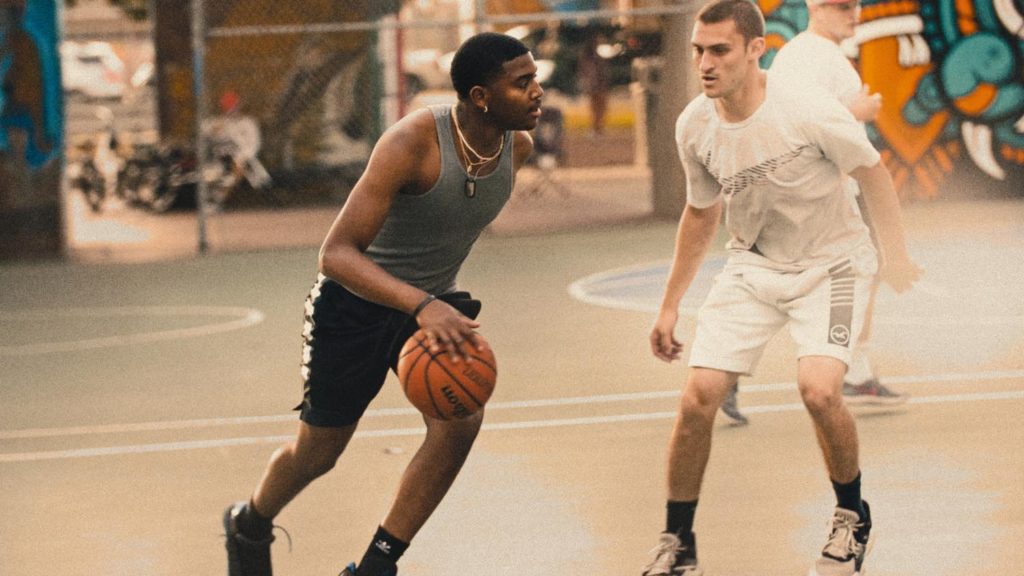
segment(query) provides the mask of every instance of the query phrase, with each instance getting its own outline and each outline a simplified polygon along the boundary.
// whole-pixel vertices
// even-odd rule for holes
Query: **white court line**
[[[15,320],[46,320],[56,318],[100,318],[130,316],[226,316],[235,318],[228,321],[186,328],[69,341],[0,346],[0,356],[25,356],[52,353],[77,351],[204,336],[241,329],[258,324],[264,320],[264,314],[256,309],[241,307],[200,306],[124,306],[126,307],[57,309],[14,311],[0,311],[0,319]]]
[[[102,456],[140,454],[266,444],[278,444],[294,440],[293,435],[269,436],[217,439],[164,443],[157,443],[37,452],[0,453],[0,463],[72,459]],[[494,423],[484,423],[482,431],[502,431],[617,423],[673,419],[677,416],[675,411],[640,412],[612,415]],[[910,398],[908,402],[914,404],[962,403],[1004,400],[1024,400],[1024,390],[937,395]],[[411,428],[396,428],[357,432],[353,438],[419,436],[425,433],[424,427]],[[805,409],[801,402],[744,407],[744,413],[777,413],[801,411]]]
[[[0,431],[0,440],[20,439],[142,432],[208,428],[222,426],[267,424],[297,421],[296,413],[280,415],[181,420],[54,428],[37,428]],[[679,390],[656,391],[499,402],[487,403],[487,411],[527,408],[556,407],[675,398],[679,395]],[[994,371],[900,376],[887,377],[885,382],[898,384],[949,383],[983,380],[1000,380],[1024,378],[1024,370]],[[768,384],[742,384],[743,393],[763,393],[796,390],[796,382]],[[365,417],[374,418],[415,415],[419,413],[414,407],[371,409],[365,413]]]

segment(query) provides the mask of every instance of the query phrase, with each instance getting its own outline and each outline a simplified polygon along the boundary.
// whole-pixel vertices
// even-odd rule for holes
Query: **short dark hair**
[[[729,20],[734,21],[737,29],[748,44],[753,39],[765,36],[765,24],[764,17],[759,7],[750,0],[713,0],[701,8],[697,15],[697,20],[705,24],[714,24]]]
[[[505,63],[529,52],[528,48],[519,40],[504,34],[485,32],[473,36],[464,42],[453,57],[450,74],[453,86],[460,98],[466,98],[473,86],[487,84],[495,79],[501,71]]]

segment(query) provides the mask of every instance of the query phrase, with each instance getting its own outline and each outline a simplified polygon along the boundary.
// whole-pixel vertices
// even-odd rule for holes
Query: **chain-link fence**
[[[601,197],[590,204],[637,217],[651,212],[648,133],[655,97],[649,86],[659,76],[653,72],[665,46],[666,22],[679,18],[687,8],[673,0],[616,0],[575,2],[531,0],[316,1],[297,3],[266,0],[150,0],[148,21],[131,25],[131,35],[123,30],[119,42],[139,42],[142,47],[125,51],[107,37],[117,51],[137,60],[123,65],[124,97],[98,103],[84,96],[79,107],[69,107],[69,132],[82,140],[95,140],[107,127],[123,145],[117,188],[127,204],[148,212],[179,211],[198,215],[199,250],[217,246],[217,237],[209,238],[206,221],[246,210],[325,206],[337,209],[362,172],[374,143],[387,127],[411,111],[429,104],[455,102],[448,73],[451,57],[461,41],[477,31],[492,30],[516,36],[529,47],[538,61],[547,111],[534,135],[538,154],[521,173],[514,199],[560,199],[586,205],[589,192]],[[225,157],[241,148],[251,151],[240,167]],[[99,34],[79,33],[77,40],[99,39]],[[95,113],[101,107],[112,108],[112,114]],[[537,213],[555,214],[560,208]]]
[[[453,101],[447,71],[453,49],[473,31],[493,30],[518,36],[532,49],[544,76],[546,117],[534,135],[539,149],[533,165],[521,171],[516,198],[572,198],[571,212],[604,203],[621,209],[670,215],[680,210],[682,184],[669,133],[675,115],[694,93],[686,45],[692,13],[700,3],[675,0],[425,0],[276,2],[269,0],[148,0],[148,20],[100,30],[68,22],[61,66],[101,71],[102,76],[66,77],[68,160],[85,157],[73,150],[78,142],[100,143],[117,131],[121,169],[108,177],[130,205],[156,211],[196,207],[197,189],[209,184],[211,205],[226,215],[252,207],[339,205],[361,172],[374,141],[385,128],[411,110],[427,104]],[[1019,26],[1012,18],[985,19],[968,10],[959,27],[941,25],[941,13],[892,0],[867,0],[856,40],[857,68],[867,84],[884,94],[884,113],[868,128],[904,198],[960,193],[966,189],[1019,194],[1024,162],[1018,94],[1021,90]],[[229,110],[250,120],[247,131],[259,133],[258,164],[241,176],[213,163],[208,177],[198,177],[214,148],[208,145]],[[759,1],[768,23],[769,64],[773,52],[807,24],[806,4],[801,0]],[[994,71],[991,83],[970,72],[978,66]],[[205,246],[205,212],[200,212],[200,246]],[[110,51],[120,58],[120,71],[110,70]],[[556,205],[534,213],[544,216],[567,208]],[[159,143],[158,150],[130,144]],[[971,56],[984,47],[985,58]]]
[[[426,105],[456,100],[447,71],[459,42],[478,30],[505,32],[522,40],[541,62],[548,114],[535,136],[542,154],[520,179],[520,197],[574,196],[601,185],[592,177],[573,177],[569,168],[616,166],[634,170],[633,178],[647,178],[646,136],[642,131],[649,98],[629,88],[636,76],[635,64],[657,58],[663,46],[664,16],[680,14],[681,8],[668,2],[630,2],[628,9],[618,9],[624,2],[591,3],[594,9],[563,11],[571,3],[505,2],[322,2],[285,3],[269,0],[195,1],[188,28],[193,34],[190,45],[172,30],[185,31],[181,10],[157,0],[157,34],[161,131],[166,137],[189,139],[201,125],[199,147],[211,148],[217,136],[207,128],[227,118],[249,117],[258,125],[261,138],[257,160],[271,176],[259,187],[243,180],[229,196],[207,193],[210,202],[227,211],[253,205],[339,205],[366,163],[377,136],[401,116]],[[631,200],[639,213],[650,211],[650,198],[645,192]],[[203,82],[185,90],[190,78],[198,74]],[[187,106],[194,95],[200,95],[199,106]],[[218,182],[205,181],[207,187],[218,187]]]

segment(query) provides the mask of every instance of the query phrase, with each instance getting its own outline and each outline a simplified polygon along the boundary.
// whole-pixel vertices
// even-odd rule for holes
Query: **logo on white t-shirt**
[[[723,194],[729,196],[742,192],[755,185],[759,184],[781,167],[791,162],[800,156],[801,152],[811,145],[804,145],[776,157],[768,159],[748,168],[742,170],[733,175],[724,178],[712,167],[711,150],[708,151],[703,160],[704,164],[712,175],[721,185]]]

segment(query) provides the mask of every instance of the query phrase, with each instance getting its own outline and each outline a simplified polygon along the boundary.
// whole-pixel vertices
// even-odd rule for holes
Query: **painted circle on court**
[[[590,304],[612,308],[657,313],[669,271],[670,263],[666,261],[649,263],[631,267],[615,269],[590,275],[574,282],[568,288],[571,295],[579,300]],[[702,264],[689,288],[680,303],[681,311],[685,314],[694,315],[710,290],[715,277],[725,267],[726,257],[708,257]]]
[[[879,316],[875,322],[881,325],[927,327],[933,329],[938,326],[1024,327],[1024,314],[1018,309],[996,310],[970,309],[969,305],[983,303],[988,299],[948,289],[945,284],[922,279],[908,292],[898,295],[886,289],[879,292],[880,307],[894,309]],[[608,270],[587,276],[569,284],[568,291],[573,297],[589,304],[611,308],[653,313],[658,312],[668,277],[670,262],[664,261]],[[717,275],[725,267],[726,257],[713,256],[705,259],[680,303],[680,312],[685,315],[694,316],[708,294]],[[950,302],[960,303],[955,313],[951,313]]]
[[[52,342],[39,342],[8,345],[0,345],[0,356],[22,356],[115,347],[143,343],[193,338],[237,330],[258,324],[264,320],[264,314],[256,309],[243,307],[207,306],[128,306],[124,307],[69,308],[65,309],[34,309],[19,311],[0,311],[0,320],[8,321],[49,322],[62,319],[89,318],[108,320],[115,318],[138,317],[206,317],[212,320],[199,325],[181,328],[140,332],[100,337]]]

